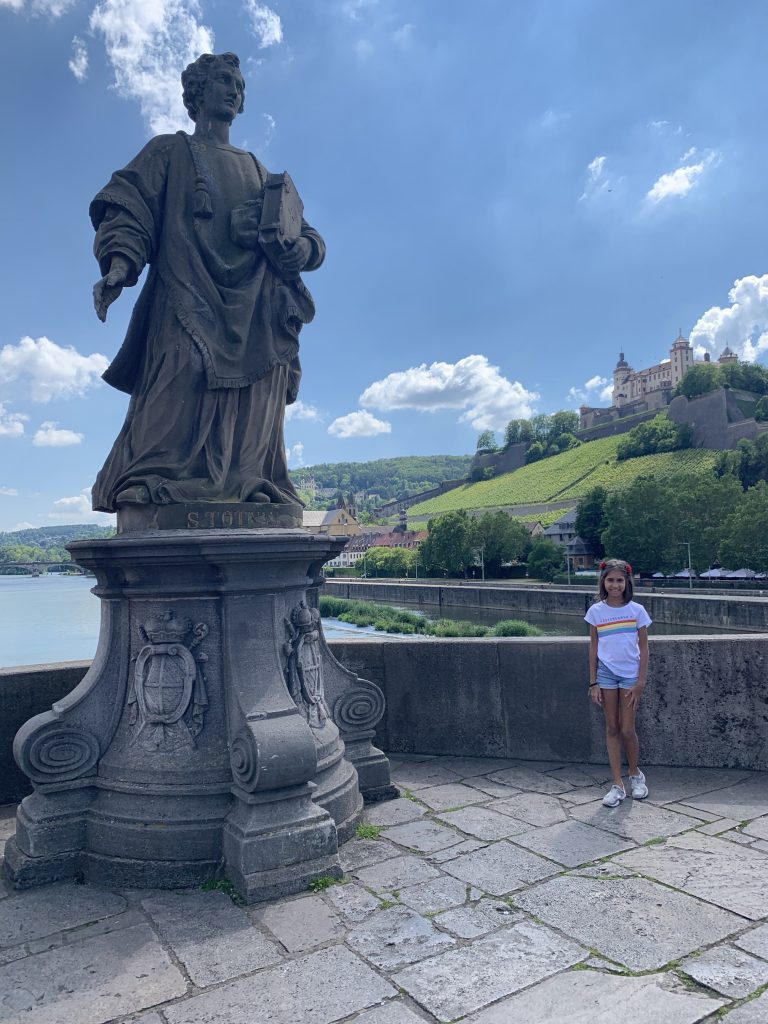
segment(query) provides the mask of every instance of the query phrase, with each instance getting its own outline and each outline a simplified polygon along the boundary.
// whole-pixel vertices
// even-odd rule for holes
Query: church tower
[[[693,348],[688,341],[682,334],[681,328],[678,336],[672,345],[670,352],[670,359],[671,387],[674,388],[679,382],[688,370],[693,366],[694,362]]]
[[[619,359],[613,372],[613,384],[612,405],[616,407],[621,407],[631,400],[632,396],[630,392],[629,383],[629,378],[632,372],[631,368],[624,358],[624,353],[620,351]]]

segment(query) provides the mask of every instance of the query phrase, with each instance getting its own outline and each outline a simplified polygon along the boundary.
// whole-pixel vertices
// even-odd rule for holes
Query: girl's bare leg
[[[622,754],[621,747],[622,737],[619,701],[619,690],[601,688],[602,706],[604,711],[606,726],[606,742],[609,762],[613,778],[613,783],[623,787],[622,774]]]
[[[636,709],[631,705],[629,692],[625,690],[620,690],[620,708],[619,712],[620,722],[620,738],[625,750],[629,768],[629,775],[637,775],[639,771],[638,761],[639,757],[639,742],[635,727]]]

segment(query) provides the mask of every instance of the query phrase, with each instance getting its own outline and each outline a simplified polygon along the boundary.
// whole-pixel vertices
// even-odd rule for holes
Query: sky
[[[180,71],[201,52],[237,52],[246,81],[245,109],[232,126],[232,143],[255,153],[271,171],[288,170],[303,198],[306,218],[327,240],[327,261],[304,279],[318,306],[316,318],[301,335],[302,389],[285,426],[291,467],[407,455],[471,453],[482,430],[502,431],[509,419],[610,402],[609,378],[621,351],[636,370],[665,359],[679,330],[715,358],[727,344],[744,358],[765,361],[768,350],[768,136],[763,119],[768,83],[768,5],[758,0],[477,0],[284,0],[0,0],[4,137],[0,176],[4,243],[0,249],[0,530],[112,520],[90,511],[90,487],[124,420],[128,398],[99,379],[121,344],[138,288],[126,289],[102,325],[93,311],[91,292],[98,275],[87,208],[93,195],[157,133],[194,129],[181,103]]]

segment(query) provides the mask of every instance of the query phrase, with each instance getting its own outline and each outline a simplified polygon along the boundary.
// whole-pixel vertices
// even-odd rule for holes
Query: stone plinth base
[[[78,687],[49,711],[28,721],[17,733],[13,755],[36,789],[19,807],[16,834],[6,847],[6,873],[18,888],[79,876],[103,884],[139,887],[185,888],[226,874],[249,902],[302,891],[313,877],[340,875],[337,848],[355,829],[366,793],[375,800],[390,786],[388,761],[370,742],[385,706],[379,688],[340,667],[326,646],[314,600],[320,567],[336,553],[342,542],[299,529],[165,529],[156,526],[146,530],[129,529],[109,540],[77,542],[69,547],[76,561],[96,574],[95,592],[102,601],[102,629],[94,663]]]

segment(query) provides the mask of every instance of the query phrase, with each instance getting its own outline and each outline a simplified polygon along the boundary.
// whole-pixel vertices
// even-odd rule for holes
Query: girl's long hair
[[[600,574],[599,581],[598,600],[602,601],[607,599],[607,593],[604,580],[610,571],[620,571],[624,573],[626,577],[626,584],[624,594],[626,604],[633,599],[633,585],[632,568],[630,564],[621,559],[608,559],[600,562]]]

